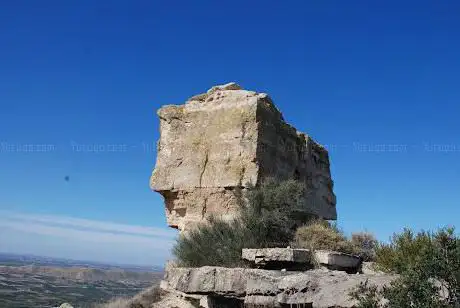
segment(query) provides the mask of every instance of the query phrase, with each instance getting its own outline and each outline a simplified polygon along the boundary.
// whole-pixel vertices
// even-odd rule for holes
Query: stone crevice
[[[204,160],[202,168],[200,175],[199,182],[199,187],[202,187],[202,182],[203,176],[206,170],[206,168],[208,164],[209,158],[209,154],[207,150],[205,153],[205,155]]]

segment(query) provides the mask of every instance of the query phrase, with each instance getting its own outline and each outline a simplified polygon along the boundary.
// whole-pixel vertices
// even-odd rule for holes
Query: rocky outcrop
[[[244,90],[234,83],[213,87],[205,93],[191,97],[185,104],[163,106],[158,112],[160,127],[156,165],[151,178],[151,188],[161,194],[165,199],[167,221],[169,226],[186,231],[211,216],[218,216],[225,219],[234,219],[244,201],[244,192],[251,185],[259,185],[265,178],[294,179],[305,185],[305,198],[304,211],[324,219],[336,219],[336,203],[330,171],[328,151],[310,137],[288,124],[267,94]],[[155,307],[200,307],[204,308],[257,307],[324,307],[349,308],[356,304],[349,296],[349,292],[363,282],[384,286],[396,277],[391,275],[349,274],[360,272],[362,260],[358,257],[331,251],[288,248],[243,249],[241,258],[249,264],[248,268],[231,268],[208,266],[197,268],[181,268],[172,263],[167,263],[164,279],[161,283],[162,297]]]
[[[234,218],[242,200],[241,196],[248,183],[256,185],[266,177],[275,177],[281,179],[295,179],[305,183],[306,195],[305,211],[326,219],[336,219],[336,199],[334,195],[327,150],[307,135],[298,131],[284,120],[282,115],[267,94],[244,90],[234,83],[213,87],[206,93],[193,96],[184,105],[167,105],[157,110],[160,121],[160,139],[158,143],[157,159],[150,183],[152,189],[164,196],[168,226],[184,230],[212,215],[216,215],[226,219]]]
[[[285,272],[270,270],[238,268],[202,267],[200,268],[170,268],[167,272],[162,285],[163,290],[167,292],[180,292],[181,297],[195,299],[205,296],[208,307],[213,307],[211,303],[214,303],[216,307],[238,307],[234,304],[249,306],[254,305],[261,305],[258,307],[285,307],[285,305],[295,305],[292,307],[309,307],[320,308],[331,307],[344,308],[355,307],[356,302],[350,298],[349,292],[362,283],[367,282],[381,287],[387,285],[397,277],[392,275],[370,275],[360,274],[350,275],[345,272],[322,269],[299,272]],[[227,306],[223,303],[231,303]]]

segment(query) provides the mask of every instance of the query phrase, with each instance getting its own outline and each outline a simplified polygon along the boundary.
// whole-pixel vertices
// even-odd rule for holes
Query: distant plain
[[[131,297],[140,291],[159,282],[163,276],[162,269],[157,267],[148,267],[125,265],[114,265],[91,262],[49,258],[44,257],[4,254],[0,254],[0,308],[56,307],[65,302],[71,303],[75,308],[89,308],[98,303],[102,303],[118,297]]]

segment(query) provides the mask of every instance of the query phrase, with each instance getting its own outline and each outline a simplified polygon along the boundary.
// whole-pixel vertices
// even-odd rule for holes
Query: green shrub
[[[247,230],[243,227],[239,221],[231,221],[229,222],[218,219],[211,219],[208,224],[200,224],[197,228],[192,230],[186,235],[181,235],[173,248],[173,252],[180,266],[194,267],[198,267],[206,265],[215,266],[242,266],[240,259],[241,255],[241,249],[248,245],[252,239]]]
[[[445,228],[432,233],[422,231],[416,234],[407,229],[401,234],[395,234],[389,244],[380,245],[376,250],[376,262],[381,269],[401,275],[389,286],[378,292],[374,290],[372,286],[360,286],[361,290],[349,294],[363,305],[383,296],[388,302],[384,305],[374,307],[397,308],[413,307],[422,308],[460,308],[460,239],[454,232],[454,228]],[[358,293],[365,294],[359,298]]]
[[[331,250],[346,253],[354,254],[356,250],[354,246],[338,228],[334,225],[332,225],[326,221],[317,220],[313,222],[297,229],[294,239],[294,246],[301,248],[305,248],[313,250]]]
[[[243,266],[241,259],[241,249],[244,248],[287,247],[292,240],[296,228],[300,223],[310,219],[304,208],[304,185],[291,180],[280,182],[273,179],[268,179],[259,187],[249,189],[246,195],[247,204],[241,205],[241,212],[238,218],[232,221],[225,221],[215,218],[210,219],[209,223],[200,225],[186,234],[179,237],[173,249],[173,253],[181,266],[197,267],[208,265],[217,265],[230,267]]]
[[[426,250],[432,249],[433,245],[433,238],[431,234],[425,231],[419,232],[416,236],[410,229],[406,229],[400,234],[394,234],[389,244],[380,244],[376,249],[376,262],[378,267],[383,271],[399,273],[405,272],[419,262],[424,256]]]

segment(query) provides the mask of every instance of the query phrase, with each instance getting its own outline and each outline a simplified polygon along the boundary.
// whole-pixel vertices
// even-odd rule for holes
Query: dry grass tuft
[[[375,260],[376,256],[376,251],[378,244],[376,237],[372,233],[364,232],[357,233],[352,233],[351,241],[355,248],[356,253],[360,255],[363,261],[371,261]]]
[[[307,225],[298,228],[295,235],[294,242],[295,246],[302,248],[307,248],[313,250],[331,250],[346,253],[356,253],[353,245],[340,230],[331,225],[326,221],[315,221]]]
[[[119,298],[115,299],[110,302],[102,304],[96,305],[96,308],[150,308],[154,302],[158,302],[161,298],[161,293],[160,289],[156,286],[147,289],[141,292],[132,298],[130,299],[123,298]]]

